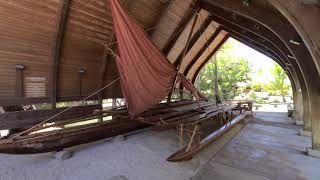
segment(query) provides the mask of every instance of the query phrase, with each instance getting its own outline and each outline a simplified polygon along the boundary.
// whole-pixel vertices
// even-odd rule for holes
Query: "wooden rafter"
[[[186,68],[183,72],[183,75],[186,76],[196,61],[200,58],[203,53],[207,51],[207,49],[220,33],[222,29],[220,25],[215,31],[209,38],[202,47],[197,53],[194,57],[190,62]]]
[[[231,23],[241,28],[245,31],[248,31],[258,36],[266,41],[269,41],[270,43],[277,42],[276,46],[280,48],[286,55],[292,55],[292,54],[285,44],[281,41],[277,35],[273,33],[266,27],[262,24],[258,22],[251,19],[249,19],[240,15],[238,15],[223,9],[219,7],[213,6],[206,3],[202,3],[201,6],[210,12],[212,12],[212,17],[217,23],[221,19],[225,21],[220,24],[225,24],[226,22]]]
[[[190,10],[187,11],[183,18],[175,29],[171,36],[170,36],[169,40],[164,47],[163,50],[162,50],[165,55],[169,55],[168,54],[183,31],[187,26],[188,24],[194,16],[195,12],[191,7]]]
[[[51,98],[52,108],[56,108],[57,96],[57,87],[58,71],[59,61],[61,53],[65,28],[66,23],[67,19],[70,1],[71,0],[61,0],[61,2],[57,16],[57,23],[56,30],[55,39],[52,56],[52,64],[51,83]]]
[[[258,47],[263,50],[266,54],[272,54],[272,56],[277,58],[275,59],[283,68],[288,70],[291,76],[293,76],[293,74],[296,74],[296,70],[291,66],[287,66],[287,64],[290,64],[290,61],[286,55],[286,53],[281,49],[285,49],[286,52],[290,52],[287,48],[279,38],[273,38],[272,41],[266,39],[263,33],[267,33],[268,31],[263,31],[258,33],[258,35],[255,33],[251,32],[252,30],[241,27],[243,26],[238,25],[234,22],[229,21],[212,14],[212,19],[223,26],[223,29],[228,32],[234,37],[240,37],[241,39],[245,39],[245,41],[250,42],[254,47]],[[266,36],[269,37],[273,37],[270,35]],[[240,21],[238,17],[237,22]],[[246,20],[242,19],[241,22]],[[271,33],[273,33],[269,31],[269,35]],[[246,24],[248,23],[243,23]]]
[[[278,54],[276,54],[272,51],[267,51],[265,47],[259,44],[258,44],[251,40],[245,39],[244,37],[240,37],[236,35],[232,34],[230,36],[235,39],[253,49],[263,54],[272,59],[280,65],[283,69],[287,69],[287,65],[282,62],[284,62]],[[293,87],[295,87],[294,80],[293,82],[294,77],[293,72],[289,70],[287,74]]]
[[[287,58],[285,53],[278,47],[274,44],[280,44],[282,43],[277,41],[272,43],[263,37],[259,36],[254,33],[243,28],[242,27],[225,20],[217,16],[213,15],[212,14],[212,19],[223,26],[224,30],[231,33],[232,34],[236,34],[248,38],[252,41],[254,41],[259,44],[270,50],[274,51],[279,55],[283,58],[282,59],[289,63],[289,61]]]
[[[242,43],[251,48],[262,54],[263,54],[277,62],[281,67],[285,69],[287,67],[284,63],[284,60],[277,54],[276,54],[260,44],[259,44],[254,41],[242,36],[235,34],[231,32],[229,32],[231,37]]]
[[[200,37],[204,31],[204,30],[208,28],[208,27],[212,21],[211,17],[207,17],[204,21],[199,29],[192,37],[188,45],[183,49],[186,49],[186,54],[187,54],[197,41]],[[175,66],[177,67],[181,62],[183,58],[183,51],[182,51],[174,63]]]
[[[207,65],[207,63],[211,58],[220,48],[227,40],[229,37],[229,36],[227,33],[226,35],[220,42],[211,52],[204,61],[197,69],[193,77],[192,78],[192,83],[194,84],[196,78],[201,69],[203,68],[206,63]]]

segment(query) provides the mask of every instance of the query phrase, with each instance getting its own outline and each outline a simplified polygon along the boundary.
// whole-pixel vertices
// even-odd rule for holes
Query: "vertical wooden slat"
[[[61,54],[63,39],[65,28],[68,12],[70,1],[71,0],[61,0],[61,4],[57,15],[57,29],[55,37],[55,43],[53,48],[52,57],[52,64],[51,83],[51,98],[52,108],[56,108],[57,96],[57,87],[58,71],[59,59]]]

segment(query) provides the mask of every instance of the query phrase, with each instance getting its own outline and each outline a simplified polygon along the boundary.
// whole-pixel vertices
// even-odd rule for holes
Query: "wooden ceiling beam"
[[[219,18],[224,20],[223,24],[225,22],[231,23],[241,28],[246,31],[249,31],[254,34],[264,39],[264,40],[274,44],[278,47],[287,55],[292,55],[292,54],[285,44],[277,35],[273,33],[266,27],[258,22],[253,20],[223,9],[219,7],[210,5],[202,2],[201,6],[210,12],[215,16],[213,20],[217,21],[214,19]],[[272,42],[277,42],[277,44],[276,44]]]
[[[189,43],[184,49],[186,49],[186,53],[187,55],[190,50],[201,36],[208,27],[212,21],[211,17],[207,17],[204,21],[201,26],[198,30],[192,37]],[[177,67],[181,62],[183,58],[183,51],[182,51],[177,58],[174,63],[175,66]]]
[[[59,61],[61,54],[65,29],[68,13],[70,2],[70,0],[61,0],[57,16],[57,22],[56,29],[55,40],[52,52],[52,60],[51,79],[50,77],[51,85],[51,98],[52,108],[56,108],[57,96],[57,85],[58,75]]]
[[[194,57],[190,62],[186,68],[183,72],[182,74],[185,76],[186,76],[194,64],[201,56],[204,52],[206,52],[207,49],[220,33],[222,31],[222,27],[220,25],[215,31],[205,43],[202,47],[197,53]]]
[[[203,62],[197,69],[193,77],[192,78],[191,82],[194,84],[197,76],[202,68],[205,66],[212,57],[221,47],[228,39],[229,38],[229,34],[226,34],[226,35],[219,43],[211,52],[208,56]]]
[[[225,20],[225,21],[235,25],[238,27],[242,28],[242,33],[247,33],[249,32],[257,36],[261,44],[272,44],[277,50],[278,54],[282,56],[284,60],[287,59],[287,64],[290,64],[291,71],[295,74],[300,84],[302,91],[307,92],[306,86],[305,77],[301,68],[299,64],[298,59],[294,58],[288,58],[288,55],[291,56],[293,51],[290,50],[285,42],[281,39],[279,35],[275,33],[259,22],[262,21],[256,21],[228,11],[220,7],[217,7],[211,4],[205,3],[201,3],[199,7],[202,7],[210,12],[212,16],[218,17]],[[273,26],[278,26],[282,24],[285,28],[288,25],[283,23],[279,22]],[[263,9],[260,9],[259,12],[263,12]],[[268,22],[268,19],[264,20]],[[219,22],[222,24],[225,22]],[[274,21],[274,17],[273,19],[272,21]],[[238,28],[232,27],[236,29]],[[306,93],[305,96],[307,98]],[[214,19],[217,20],[219,19]]]
[[[276,46],[275,45],[275,44],[280,43],[278,39],[277,41],[272,43],[268,41],[264,38],[255,34],[250,31],[248,31],[240,26],[237,25],[223,19],[217,16],[213,15],[212,14],[212,19],[223,26],[223,29],[228,32],[232,34],[239,35],[248,39],[251,39],[248,41],[254,41],[256,45],[257,44],[258,44],[265,48],[263,49],[269,49],[266,51],[272,51],[282,57],[280,58],[283,60],[284,60],[283,64],[290,63],[290,61],[286,55],[281,49]]]
[[[320,114],[317,108],[320,103],[320,99],[312,98],[312,96],[319,96],[320,79],[319,72],[320,67],[316,60],[312,58],[311,54],[304,41],[300,39],[308,39],[308,37],[301,38],[294,26],[289,22],[283,14],[266,2],[258,1],[249,7],[244,7],[241,1],[230,0],[218,1],[202,0],[200,6],[213,14],[217,14],[222,18],[226,18],[230,21],[237,23],[241,26],[251,30],[255,33],[260,35],[272,43],[277,39],[280,43],[275,45],[279,47],[290,58],[290,62],[296,72],[295,82],[299,82],[301,92],[303,99],[303,109],[304,129],[310,129],[318,131],[311,126],[311,121],[319,127],[320,125]],[[312,139],[316,139],[313,143],[313,148],[320,149],[320,135],[315,135]],[[245,19],[255,23],[246,23]],[[223,12],[232,12],[231,15]],[[299,45],[290,41],[299,42]]]
[[[297,87],[295,83],[296,83],[296,74],[289,69],[287,65],[283,63],[284,61],[279,55],[275,54],[271,51],[267,51],[264,47],[259,44],[257,44],[251,40],[245,39],[245,38],[234,35],[231,34],[230,36],[235,39],[253,49],[262,54],[263,54],[272,59],[280,65],[285,71],[289,78],[292,88],[293,91],[297,90],[296,87]]]
[[[270,51],[269,49],[262,45],[258,43],[257,43],[251,39],[245,37],[231,32],[229,32],[231,37],[242,43],[251,48],[262,54],[263,54],[270,58],[276,62],[284,69],[288,68],[287,67],[286,63],[285,65],[285,60],[284,60],[277,54],[273,51]]]
[[[313,82],[319,82],[318,88],[320,85],[320,78],[317,66],[311,56],[311,55],[303,41],[299,42],[299,45],[291,43],[290,40],[297,40],[301,39],[298,33],[290,23],[281,13],[271,6],[267,6],[258,2],[253,4],[249,8],[242,5],[241,1],[227,0],[223,1],[223,2],[203,0],[200,4],[201,7],[218,16],[241,26],[247,30],[258,35],[272,43],[284,52],[290,60],[290,62],[294,67],[300,80],[303,91],[308,92],[307,85],[311,88],[314,93],[319,92]],[[312,72],[318,75],[311,75]]]
[[[191,7],[190,10],[186,12],[186,13],[183,18],[175,29],[173,33],[171,35],[168,41],[164,47],[163,46],[162,52],[167,56],[168,54],[171,50],[178,39],[183,31],[187,26],[188,24],[194,16],[195,12]]]

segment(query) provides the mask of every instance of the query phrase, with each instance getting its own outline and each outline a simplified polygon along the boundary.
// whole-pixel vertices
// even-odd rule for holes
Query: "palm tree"
[[[277,64],[276,63],[271,71],[271,73],[274,77],[274,80],[270,82],[269,86],[269,90],[274,94],[282,95],[284,103],[285,101],[285,95],[287,95],[290,87],[286,82],[288,78],[285,71]]]

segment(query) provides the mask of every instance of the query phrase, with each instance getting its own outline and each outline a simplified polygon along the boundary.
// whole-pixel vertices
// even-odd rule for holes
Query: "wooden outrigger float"
[[[167,161],[174,162],[182,161],[186,161],[192,159],[195,155],[208,146],[219,138],[225,133],[231,129],[238,123],[245,118],[246,114],[240,114],[228,123],[223,126],[206,137],[199,142],[198,143],[195,139],[195,134],[197,133],[198,125],[196,124],[193,132],[192,133],[189,144],[169,157],[168,156]]]

